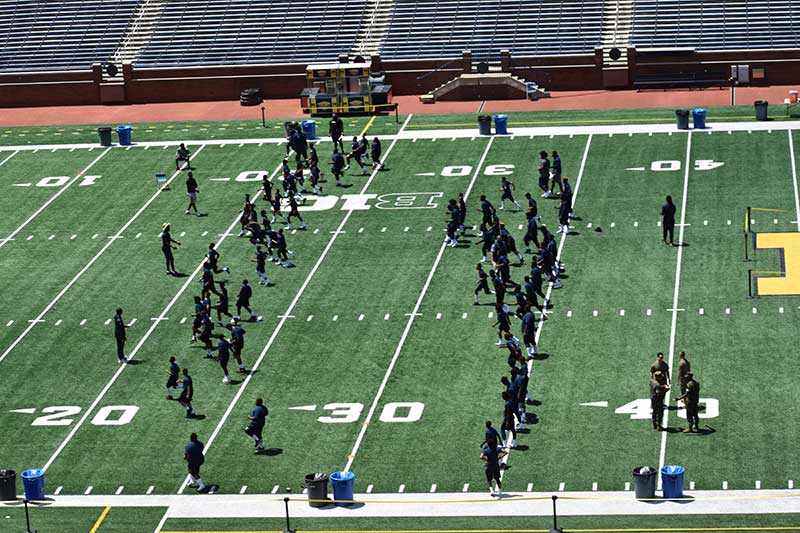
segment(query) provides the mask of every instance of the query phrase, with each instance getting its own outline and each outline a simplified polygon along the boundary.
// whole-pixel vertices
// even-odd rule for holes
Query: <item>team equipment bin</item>
[[[662,487],[663,497],[667,499],[677,499],[683,497],[683,483],[685,470],[684,467],[676,465],[666,465],[661,468]]]
[[[478,117],[479,133],[482,135],[491,135],[491,129],[492,117],[488,115],[479,115]]]
[[[657,469],[650,466],[640,466],[633,469],[635,498],[640,499],[651,499],[655,498],[655,494],[657,478]]]
[[[38,469],[30,469],[22,472],[21,476],[22,476],[25,495],[25,499],[31,501],[41,501],[45,499],[44,489],[45,479],[45,474],[44,470]]]
[[[495,132],[497,134],[507,134],[507,126],[508,116],[505,114],[494,114]]]
[[[676,110],[675,112],[676,116],[677,128],[681,130],[689,130],[689,110]]]
[[[330,479],[333,489],[335,504],[337,506],[350,506],[354,495],[354,482],[355,476],[353,472],[347,471],[344,472],[338,471],[331,474]]]
[[[324,473],[311,473],[305,475],[303,486],[307,489],[307,493],[310,507],[321,507],[327,505],[328,499],[328,475]]]
[[[117,133],[119,137],[119,144],[123,146],[127,146],[131,145],[132,129],[130,125],[122,125],[117,127]]]

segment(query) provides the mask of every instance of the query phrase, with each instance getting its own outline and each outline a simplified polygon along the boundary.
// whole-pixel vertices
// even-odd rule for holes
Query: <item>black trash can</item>
[[[17,500],[16,487],[16,473],[14,470],[2,469],[0,472],[0,501],[10,501]]]
[[[263,101],[261,92],[261,88],[249,88],[241,91],[240,96],[240,106],[255,106],[260,105]]]
[[[633,469],[635,495],[637,499],[651,499],[655,498],[655,494],[657,479],[657,469],[649,466],[640,466]]]
[[[675,113],[676,114],[677,128],[683,130],[689,130],[689,110],[676,110]]]
[[[101,146],[107,147],[112,145],[112,128],[108,127],[98,128],[99,140]]]
[[[759,100],[754,102],[755,114],[756,120],[761,121],[768,121],[768,101]]]
[[[492,117],[488,115],[479,115],[478,118],[479,131],[481,135],[491,135],[491,129]]]
[[[329,476],[325,473],[313,473],[305,475],[303,486],[307,489],[307,493],[310,507],[322,507],[330,503],[328,496],[328,486]]]

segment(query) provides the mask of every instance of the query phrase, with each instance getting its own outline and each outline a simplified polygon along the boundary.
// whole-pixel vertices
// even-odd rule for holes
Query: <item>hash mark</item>
[[[180,322],[180,324],[184,324],[187,320],[187,317],[183,317]]]
[[[364,229],[362,226],[360,229],[359,227],[358,233],[363,233]]]
[[[699,308],[699,315],[704,315],[704,308]]]
[[[563,492],[565,489],[565,484],[564,482],[560,482],[558,490],[559,492]]]
[[[275,494],[277,493],[279,489],[279,485],[274,485],[274,486],[271,491],[271,494]]]
[[[111,319],[107,319],[104,323],[104,325],[109,325],[111,321]]]
[[[761,489],[761,482],[760,480],[756,480],[755,483],[755,488],[757,489]]]
[[[307,322],[310,322],[313,318],[314,315],[309,315],[307,318]]]
[[[527,486],[527,492],[532,492],[533,490],[533,483],[528,483]]]
[[[793,489],[794,488],[794,484],[793,480],[788,480],[788,484],[787,485],[789,489]]]
[[[426,230],[428,232],[432,231],[432,227],[430,226],[428,226]]]
[[[386,313],[388,314],[385,314],[384,319],[385,321],[390,319],[390,314]]]
[[[757,314],[757,308],[755,307],[752,308],[752,313],[755,314]]]
[[[598,316],[598,312],[597,310],[593,310],[593,317],[597,317]]]
[[[469,483],[465,483],[462,488],[462,492],[468,492],[469,488]]]
[[[124,490],[124,486],[119,486],[116,491],[115,493],[116,495],[120,495],[123,491]]]
[[[572,311],[570,310],[568,310],[566,314],[567,317],[572,317]]]
[[[625,482],[625,489],[623,490],[627,491],[630,491],[630,482]]]
[[[727,490],[728,488],[728,483],[727,481],[723,481],[722,484],[722,488],[723,490]]]
[[[88,495],[92,492],[93,488],[93,486],[88,486],[85,491],[84,494],[84,495]]]
[[[70,238],[70,240],[74,240],[77,236],[77,234],[73,234]]]
[[[313,232],[313,234],[318,234],[319,232],[319,228],[316,228]]]
[[[62,319],[58,319],[55,323],[55,326],[59,326],[63,321]]]
[[[99,236],[99,234],[95,233],[97,234],[95,234],[91,237],[93,240],[98,238]]]
[[[385,227],[384,226],[381,230],[381,234],[382,233],[386,232],[387,228]]]
[[[462,315],[462,319],[466,319],[468,315],[468,313],[464,312]]]
[[[646,312],[646,316],[650,316],[652,315],[652,311],[651,309],[647,309]]]
[[[430,489],[430,493],[432,493],[436,492],[437,486],[437,484],[432,484]]]
[[[148,495],[152,494],[155,488],[156,487],[152,486],[153,485],[149,486],[146,492],[147,496]]]
[[[404,492],[406,487],[405,484],[401,484],[399,487],[398,491],[399,493],[403,493]]]
[[[494,315],[493,312],[489,312],[488,314],[488,318],[490,319],[493,318]]]
[[[611,228],[615,227],[615,222],[612,222],[610,225]]]
[[[33,235],[29,235],[31,236],[28,236],[26,240],[28,241],[32,240],[34,236]]]
[[[333,321],[337,321],[338,319],[338,315],[334,315],[332,319]]]
[[[592,491],[596,491],[598,490],[598,486],[597,482],[593,482],[592,485]]]
[[[638,221],[635,221],[633,225],[635,226],[633,227],[638,227]]]
[[[409,227],[407,226],[406,226],[403,231],[406,232],[408,232],[409,231]]]
[[[784,309],[783,307],[779,307],[779,313],[784,313]]]
[[[373,489],[373,485],[371,484],[367,486],[366,493],[371,493]]]
[[[63,488],[62,486],[59,486],[55,489],[54,494],[55,495],[59,495],[61,492]]]
[[[620,309],[619,314],[620,316],[624,316],[625,315],[625,311],[624,309]]]
[[[689,490],[695,490],[695,483],[694,481],[690,481],[689,486]]]
[[[437,313],[435,318],[438,320],[440,320],[442,316],[442,314],[441,313]]]
[[[730,315],[730,308],[726,308],[725,310],[725,314],[728,315]]]
[[[358,321],[363,321],[365,315],[364,314],[360,314],[358,317]]]
[[[248,487],[247,485],[243,485],[240,490],[239,493],[240,494],[245,494],[246,491]]]
[[[137,319],[138,318],[133,318],[129,324],[129,326],[133,326],[136,323]]]
[[[205,231],[200,235],[203,237],[207,236],[208,232],[209,231]]]

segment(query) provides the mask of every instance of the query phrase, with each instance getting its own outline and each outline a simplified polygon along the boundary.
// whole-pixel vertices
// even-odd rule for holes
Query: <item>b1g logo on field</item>
[[[756,275],[753,280],[755,294],[761,296],[800,295],[800,233],[794,232],[778,232],[774,233],[753,233],[753,245],[757,250],[772,249],[777,249],[779,254],[783,272],[783,276],[764,277]]]

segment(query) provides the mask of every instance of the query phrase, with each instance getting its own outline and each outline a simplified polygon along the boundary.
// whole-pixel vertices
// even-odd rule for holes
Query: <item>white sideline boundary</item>
[[[0,362],[2,362],[23,338],[41,321],[44,316],[78,280],[100,257],[150,205],[160,195],[161,189],[151,196],[147,202],[120,228],[114,236],[109,238],[107,243],[101,248],[67,284],[39,314],[22,332],[0,356]],[[177,170],[167,182],[167,186],[181,173]],[[191,156],[190,160],[203,150],[204,144]],[[109,148],[101,156],[108,152]],[[65,186],[62,191],[66,189]]]
[[[342,234],[342,230],[352,214],[354,210],[348,210],[335,232],[332,232],[329,241],[293,299],[274,330],[245,379],[238,388],[234,397],[210,437],[206,440],[203,452],[206,456],[210,448],[241,397],[254,374],[253,371],[257,370],[292,312],[297,303],[318,270],[337,238]],[[364,194],[380,170],[376,167],[362,189],[361,194]],[[177,493],[182,494],[188,484],[189,478],[187,474]],[[391,144],[385,153],[383,158],[387,158],[396,144],[396,139]],[[403,127],[409,122],[413,115],[408,115]],[[163,525],[164,518],[155,531],[158,532]]]
[[[354,446],[348,457],[344,471],[349,471],[354,461],[361,443],[374,415],[383,393],[395,366],[408,335],[418,314],[420,307],[435,273],[442,258],[447,245],[445,240],[441,245],[435,260],[407,322],[389,365],[369,410],[366,419],[362,424]],[[490,138],[464,194],[465,202],[469,197],[470,193],[484,165],[487,156],[492,146],[494,138]]]
[[[577,199],[585,168],[593,136],[593,134],[589,134],[587,140],[575,184],[575,188],[573,192],[572,205],[574,207]],[[535,344],[538,350],[541,335],[545,322],[540,319],[535,334]],[[559,242],[556,260],[560,260],[562,256],[563,250],[567,235],[562,233],[561,238]],[[553,290],[553,282],[548,283],[545,301],[549,301]],[[514,449],[509,448],[509,453],[504,457],[500,461],[502,465],[507,465],[511,455],[510,451]],[[528,366],[528,377],[530,378],[533,368],[533,360]],[[506,435],[506,443],[508,444],[511,437],[510,430]],[[501,468],[500,475],[502,480],[506,469]]]
[[[552,516],[552,492],[524,492],[508,491],[499,499],[491,499],[484,492],[456,493],[385,493],[355,494],[354,499],[365,504],[351,508],[343,507],[311,508],[302,495],[292,495],[289,508],[292,518],[382,517],[477,516]],[[624,515],[648,516],[691,515],[800,514],[800,494],[792,490],[700,490],[685,494],[688,500],[637,501],[632,491],[583,492],[558,492],[558,516],[591,516]],[[284,518],[283,494],[249,494],[168,495],[94,495],[58,496],[44,506],[64,508],[133,507],[137,508],[168,507],[159,524],[160,529],[168,519],[257,518]],[[22,503],[4,504],[17,507]]]
[[[69,443],[83,424],[93,412],[128,365],[123,363],[118,369],[96,398],[85,411],[76,424],[72,426],[70,431],[42,468],[45,472],[58,457],[63,450]],[[149,328],[127,356],[128,361],[133,360],[138,352],[162,320],[166,319],[166,315],[191,283],[195,282],[205,260],[204,258],[186,279],[182,286],[169,302],[159,315],[157,320],[153,320]],[[218,248],[228,236],[232,234],[233,229],[239,222],[238,214],[223,235],[216,242]],[[280,170],[280,164],[271,175],[270,179],[274,178]],[[252,198],[256,199],[262,191],[260,189]],[[199,153],[202,147],[192,155]]]
[[[492,135],[493,138],[534,136],[595,135],[613,135],[673,133],[686,134],[687,130],[680,130],[673,124],[656,124],[558,126],[552,127],[525,127],[515,128],[506,135]],[[750,131],[768,131],[775,132],[789,130],[800,130],[800,120],[796,121],[742,122],[717,122],[709,123],[707,128],[702,130],[688,130],[698,133],[718,133]],[[149,141],[132,144],[130,148],[176,147],[182,142],[196,145],[223,146],[232,146],[259,144],[281,144],[287,142],[283,136],[270,138],[182,140],[168,141]],[[475,128],[449,129],[425,129],[406,131],[402,128],[397,134],[378,135],[384,140],[429,139],[466,139],[488,137],[477,134],[477,123]],[[99,147],[96,143],[82,143],[68,144],[17,145],[0,146],[0,152],[17,151],[75,149],[86,149]],[[330,142],[330,137],[320,137],[314,142]],[[129,148],[114,145],[112,149],[120,150]]]
[[[688,195],[689,175],[692,168],[690,164],[692,133],[690,132],[687,137],[686,157],[684,162],[685,170],[681,206],[680,227],[678,239],[679,243],[676,262],[674,295],[673,296],[671,326],[669,342],[668,362],[670,373],[670,390],[666,392],[663,428],[669,427],[669,410],[671,391],[673,387],[672,377],[677,325],[679,296],[684,238],[686,209]],[[661,440],[659,458],[659,472],[665,464],[668,431],[661,431]],[[661,489],[662,482],[660,474],[658,478],[658,488]]]
[[[5,238],[0,240],[0,249],[11,240],[31,222],[44,210],[64,192],[77,181],[81,179],[91,168],[111,150],[111,148],[107,148],[86,167],[67,183],[61,187],[51,196],[31,215],[9,235]],[[20,152],[16,151],[10,156],[3,160],[0,166]],[[1,362],[4,357],[0,357]]]
[[[798,229],[800,232],[800,195],[798,192],[798,185],[796,161],[793,141],[792,130],[788,130],[788,134],[790,155],[790,159],[793,182],[794,190],[794,195]]]

